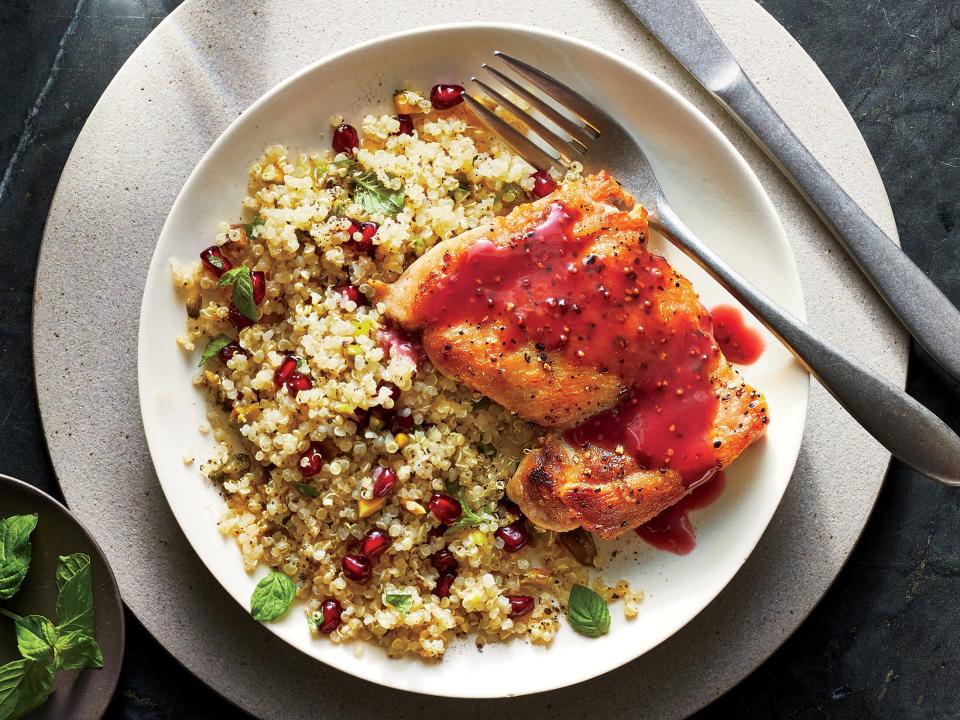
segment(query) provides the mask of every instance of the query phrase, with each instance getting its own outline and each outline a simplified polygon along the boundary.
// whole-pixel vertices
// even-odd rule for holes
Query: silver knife
[[[624,0],[625,4],[664,46],[748,131],[804,196],[909,332],[954,379],[960,380],[960,312],[936,286],[866,214],[800,141],[750,80],[694,0]]]

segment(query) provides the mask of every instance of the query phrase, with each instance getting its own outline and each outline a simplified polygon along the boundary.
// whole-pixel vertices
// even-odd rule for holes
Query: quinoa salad
[[[431,247],[553,191],[560,181],[578,181],[578,165],[562,177],[537,170],[473,121],[455,85],[436,85],[429,94],[406,89],[395,93],[396,114],[368,115],[355,127],[331,117],[330,150],[305,154],[278,145],[268,148],[250,170],[247,195],[234,221],[223,221],[213,237],[197,241],[198,260],[173,263],[173,280],[187,310],[186,330],[176,341],[200,365],[194,384],[210,398],[209,425],[201,428],[218,442],[213,457],[183,460],[220,491],[227,505],[218,529],[236,541],[246,571],[268,570],[251,598],[251,613],[266,622],[301,608],[316,642],[364,640],[380,644],[389,654],[440,658],[454,639],[472,633],[477,645],[516,637],[547,644],[566,623],[591,638],[608,631],[607,602],[628,619],[636,616],[643,595],[623,581],[607,582],[598,573],[606,560],[586,531],[559,533],[536,528],[505,495],[506,485],[528,451],[538,445],[545,431],[436,371],[413,337],[388,322],[373,290],[376,283],[391,283]]]

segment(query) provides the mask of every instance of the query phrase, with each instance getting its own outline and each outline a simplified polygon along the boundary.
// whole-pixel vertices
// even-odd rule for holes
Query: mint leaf
[[[403,210],[405,195],[404,189],[392,190],[382,185],[378,179],[375,171],[370,170],[362,173],[354,173],[353,180],[355,184],[354,193],[354,201],[363,207],[370,213],[394,216]]]
[[[78,629],[91,636],[94,634],[94,617],[90,557],[84,553],[76,553],[68,556],[60,556],[56,576],[56,580],[59,591],[57,606],[58,632],[64,634]]]
[[[15,626],[18,648],[22,656],[27,659],[45,662],[51,660],[54,650],[54,645],[58,637],[57,630],[51,621],[44,617],[37,615],[31,615],[20,618],[15,622]]]
[[[405,614],[410,608],[413,602],[413,598],[411,594],[407,593],[386,593],[384,597],[386,603],[398,609],[401,614]]]
[[[221,334],[209,341],[204,348],[202,352],[200,361],[198,366],[203,366],[217,354],[222,349],[232,341],[231,337]]]
[[[9,599],[17,593],[29,569],[31,558],[31,545],[29,538],[37,523],[38,518],[37,514],[11,516],[0,521],[0,600]]]
[[[4,720],[17,720],[42,704],[53,691],[54,681],[54,669],[52,664],[26,659],[22,659],[5,664],[0,669],[0,717]]]
[[[457,497],[462,509],[462,516],[448,529],[456,529],[473,526],[477,526],[485,522],[495,521],[495,517],[482,510],[478,511],[471,508],[467,500],[465,489],[461,485],[457,491]],[[452,488],[448,486],[448,492],[452,491]]]
[[[602,597],[592,590],[580,584],[575,584],[571,589],[568,602],[567,617],[569,622],[576,632],[590,638],[596,638],[608,633],[610,625],[610,616],[608,608]]]
[[[313,486],[309,484],[301,483],[294,483],[294,485],[301,494],[307,497],[314,498],[319,496],[319,490]]]
[[[68,670],[80,669],[85,667],[98,668],[103,668],[103,659],[99,646],[93,638],[82,631],[76,630],[60,636],[56,640],[54,646],[61,667]]]
[[[224,270],[224,264],[222,259],[217,255],[213,253],[209,253],[206,258],[207,262],[215,268],[220,271]]]
[[[253,287],[251,271],[247,266],[242,265],[225,272],[219,279],[218,286],[233,286],[232,301],[239,312],[251,320],[257,321],[256,306],[253,299]]]
[[[241,226],[243,228],[244,232],[248,238],[252,238],[259,237],[262,229],[265,224],[265,220],[258,216],[250,223],[246,223]]]
[[[293,581],[284,573],[274,571],[259,581],[252,595],[251,602],[251,613],[254,619],[263,622],[270,622],[285,614],[293,601],[296,591],[296,587]]]

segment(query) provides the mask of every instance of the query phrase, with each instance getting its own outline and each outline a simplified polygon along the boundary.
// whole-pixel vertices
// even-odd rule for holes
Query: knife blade
[[[806,199],[908,331],[941,367],[955,379],[960,380],[960,312],[939,289],[873,221],[805,147],[748,77],[694,0],[624,0],[624,4],[659,41],[721,104],[752,136]]]

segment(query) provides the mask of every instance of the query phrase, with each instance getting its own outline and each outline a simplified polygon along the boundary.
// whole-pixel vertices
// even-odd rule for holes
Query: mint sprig
[[[568,602],[567,617],[570,624],[578,634],[591,638],[597,638],[609,632],[610,624],[610,615],[606,602],[594,591],[580,584],[575,584],[571,589]]]
[[[202,367],[223,349],[227,345],[233,340],[229,337],[221,334],[208,342],[202,351],[200,361],[198,366]]]
[[[296,585],[285,573],[273,571],[259,581],[251,597],[251,613],[254,619],[263,622],[269,622],[277,619],[286,613],[293,601],[296,591]]]
[[[0,520],[0,600],[8,599],[17,593],[28,571],[31,560],[31,544],[29,538],[36,526],[38,519],[37,514],[13,516]]]
[[[404,189],[393,190],[386,187],[380,182],[375,171],[369,170],[364,172],[354,173],[352,177],[354,185],[354,201],[372,214],[381,214],[389,216],[395,216],[403,210],[405,195]]]
[[[257,312],[253,297],[253,288],[252,275],[249,267],[241,265],[226,272],[219,278],[218,286],[232,286],[232,302],[240,313],[253,321],[257,321]]]
[[[67,556],[60,556],[56,576],[58,591],[57,609],[58,625],[46,617],[35,614],[22,616],[0,607],[0,615],[13,620],[18,649],[22,658],[0,666],[0,720],[16,720],[43,704],[53,691],[56,674],[60,669],[74,670],[88,667],[99,668],[103,666],[102,653],[93,637],[94,629],[93,600],[89,555],[78,553]],[[22,548],[37,521],[37,515],[7,517],[1,522],[3,529],[0,533],[0,559],[7,561],[12,557],[19,557],[16,575],[25,576],[30,564],[29,549],[24,560]],[[5,597],[11,597],[19,588],[19,584]]]

